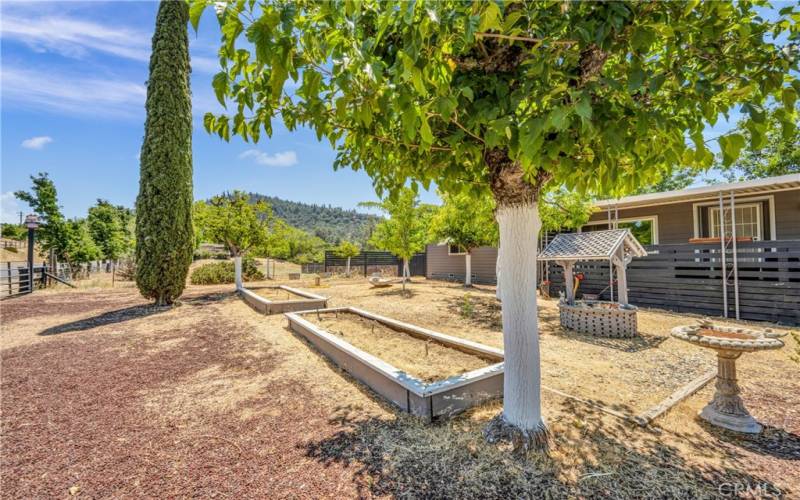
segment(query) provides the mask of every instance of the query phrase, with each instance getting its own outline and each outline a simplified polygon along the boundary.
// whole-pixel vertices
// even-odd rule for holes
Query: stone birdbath
[[[714,397],[698,415],[710,423],[733,431],[756,434],[761,432],[762,426],[749,414],[742,401],[736,375],[736,361],[743,353],[783,348],[784,342],[776,338],[786,335],[768,329],[758,330],[724,326],[701,320],[697,325],[691,325],[676,327],[671,332],[672,337],[706,348],[713,349],[717,352],[718,366]]]

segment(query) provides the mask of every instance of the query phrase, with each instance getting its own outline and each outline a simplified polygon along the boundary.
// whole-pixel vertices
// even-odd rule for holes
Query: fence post
[[[368,267],[368,253],[366,252],[362,252],[364,262],[363,267],[364,265],[364,276],[367,277]]]
[[[11,261],[7,262],[7,271],[8,291],[8,295],[11,296],[12,294],[12,284],[11,265]]]

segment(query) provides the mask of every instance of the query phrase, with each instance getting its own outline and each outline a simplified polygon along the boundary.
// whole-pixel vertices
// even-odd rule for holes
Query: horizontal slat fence
[[[715,316],[724,316],[722,277],[721,246],[717,244],[683,244],[646,246],[648,257],[633,259],[628,268],[627,276],[630,302],[635,305]],[[741,319],[769,321],[800,325],[800,240],[781,240],[738,243],[739,307]],[[577,262],[575,272],[583,272],[586,278],[580,285],[579,292],[599,294],[603,300],[610,300],[608,262]],[[549,269],[552,293],[557,294],[563,290],[563,268],[551,262]],[[728,288],[728,317],[735,317],[734,287],[731,275]],[[726,253],[729,273],[732,268],[733,251],[729,246]],[[614,299],[617,293],[614,282]]]
[[[0,268],[0,297],[6,298],[24,294],[31,292],[29,276],[29,269],[25,263],[20,263],[4,262]],[[43,286],[47,279],[45,273],[48,269],[43,265],[36,265],[33,269],[33,288],[34,290]]]
[[[402,261],[392,254],[388,252],[380,251],[365,251],[356,256],[351,258],[351,272],[367,275],[380,270],[387,270],[391,269],[399,275],[401,271]],[[334,251],[325,251],[324,271],[329,272],[343,272],[346,267],[347,262],[347,258],[338,257]],[[426,253],[421,253],[413,256],[410,262],[410,270],[412,276],[419,275],[425,276],[425,263]]]

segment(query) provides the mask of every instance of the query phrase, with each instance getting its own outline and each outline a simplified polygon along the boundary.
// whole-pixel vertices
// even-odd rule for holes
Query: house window
[[[642,245],[654,245],[658,244],[658,225],[656,216],[649,216],[647,217],[618,219],[616,226],[620,229],[629,229],[633,235]],[[581,232],[586,232],[604,230],[609,229],[608,221],[600,221],[596,222],[591,222],[581,228]]]
[[[464,255],[466,254],[466,250],[461,246],[459,245],[452,244],[448,245],[448,255]]]
[[[761,204],[757,203],[735,205],[736,233],[736,237],[749,237],[758,240],[762,240],[762,227]],[[709,207],[709,214],[710,234],[712,238],[720,238],[720,211],[719,207]],[[725,237],[728,238],[732,236],[732,219],[730,209],[725,209],[724,214]]]

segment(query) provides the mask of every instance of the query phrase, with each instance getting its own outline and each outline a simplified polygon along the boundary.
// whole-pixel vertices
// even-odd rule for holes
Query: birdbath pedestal
[[[714,425],[738,432],[758,434],[763,428],[748,412],[741,398],[736,373],[736,361],[743,353],[782,348],[784,344],[778,337],[786,334],[778,334],[769,330],[756,330],[722,326],[703,321],[696,325],[679,326],[673,329],[671,335],[676,338],[703,347],[713,349],[717,352],[718,370],[715,387],[716,391],[712,400],[704,407],[699,416]]]

